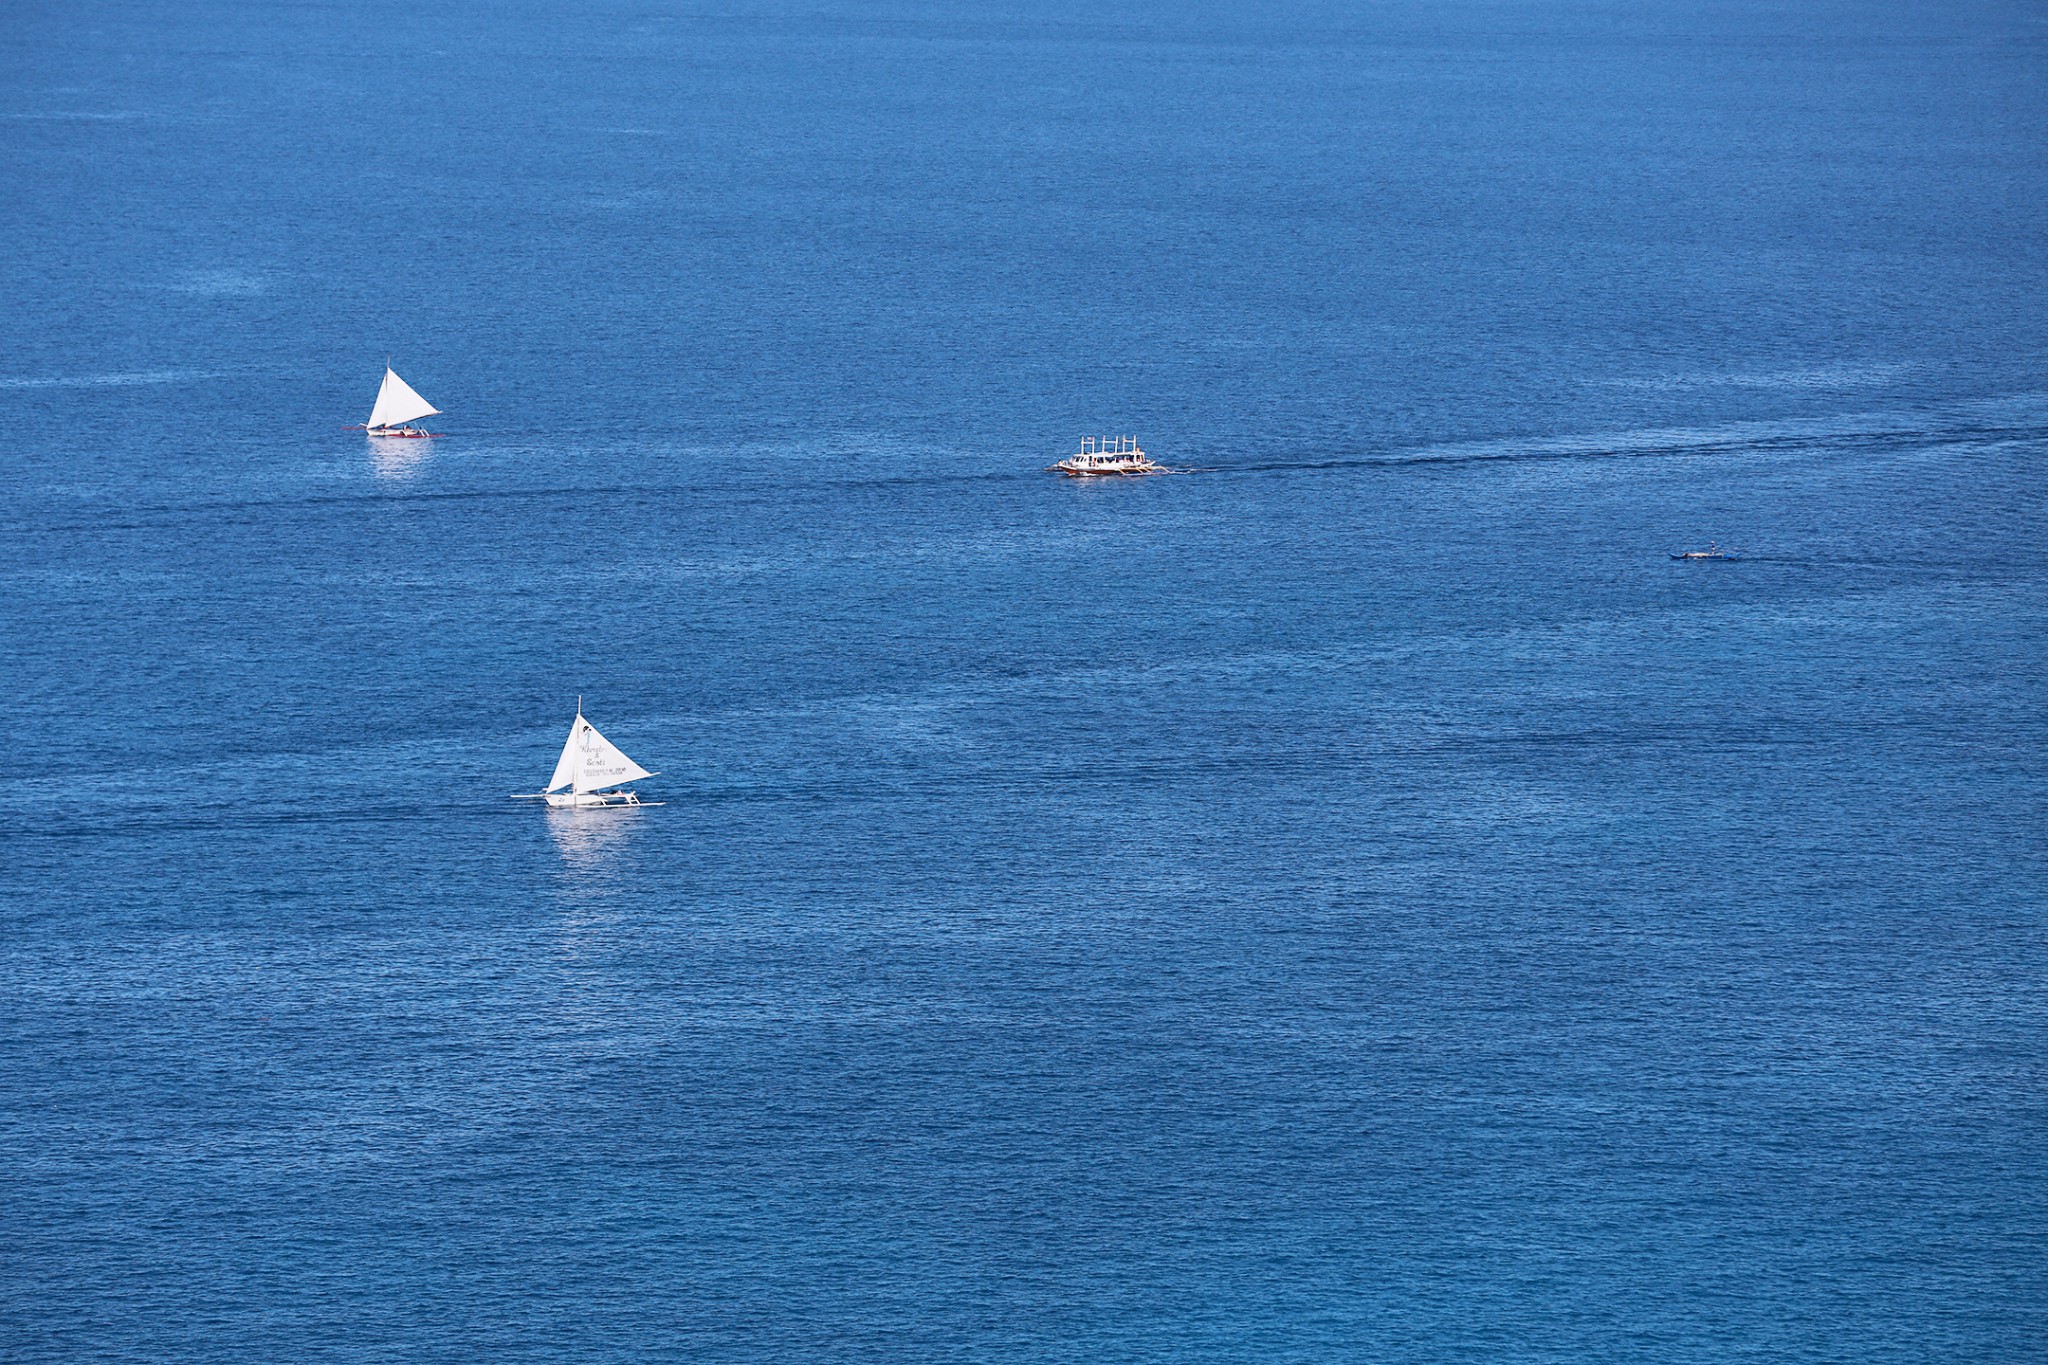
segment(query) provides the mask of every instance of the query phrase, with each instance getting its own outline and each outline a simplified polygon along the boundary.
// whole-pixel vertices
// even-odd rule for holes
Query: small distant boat
[[[541,793],[517,794],[514,799],[545,799],[550,807],[587,807],[656,805],[660,802],[642,802],[632,790],[617,790],[625,784],[659,775],[645,770],[608,742],[583,716],[579,696],[577,714],[550,781]]]
[[[1138,446],[1134,437],[1119,436],[1115,438],[1097,437],[1083,438],[1078,452],[1047,468],[1070,477],[1141,475],[1164,472],[1163,468],[1150,460]]]
[[[1741,557],[1738,551],[1723,549],[1711,541],[1709,546],[1702,550],[1690,550],[1671,554],[1672,560],[1734,560]]]
[[[422,417],[439,414],[439,410],[427,402],[387,365],[387,369],[371,414],[362,428],[371,436],[422,439],[442,435],[420,429],[409,424]]]

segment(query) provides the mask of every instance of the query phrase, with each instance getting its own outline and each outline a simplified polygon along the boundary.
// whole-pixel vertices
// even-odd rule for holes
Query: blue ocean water
[[[0,536],[0,1223],[0,1354],[11,1360],[1980,1361],[2037,1358],[2048,1333],[2048,556],[2048,20],[2034,4],[1387,0],[1386,4],[453,2],[277,5],[20,5],[0,25]],[[579,698],[666,805],[569,814],[504,799],[545,779]],[[387,358],[435,404],[448,439],[380,452],[358,432]],[[1041,471],[1089,434],[1131,433],[1183,475],[1077,483]],[[1673,562],[1710,539],[1747,551],[1738,563]]]

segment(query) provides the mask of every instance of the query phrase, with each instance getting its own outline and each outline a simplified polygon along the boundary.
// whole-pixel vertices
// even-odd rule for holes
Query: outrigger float
[[[1137,444],[1134,437],[1119,436],[1114,438],[1100,437],[1083,438],[1079,452],[1048,467],[1048,471],[1057,471],[1068,477],[1139,475],[1168,472],[1163,467],[1150,460]]]
[[[371,414],[365,424],[347,429],[366,431],[370,437],[421,439],[435,438],[444,434],[425,431],[410,424],[417,419],[439,413],[387,365],[387,370]]]
[[[577,713],[551,779],[542,792],[515,794],[513,799],[544,799],[551,808],[659,805],[663,802],[642,802],[633,790],[616,790],[627,783],[659,775],[642,768],[606,740],[582,715],[579,695]]]
[[[1734,560],[1740,558],[1740,552],[1724,549],[1711,542],[1705,550],[1691,550],[1671,554],[1670,558],[1674,560],[1698,561],[1705,560]]]

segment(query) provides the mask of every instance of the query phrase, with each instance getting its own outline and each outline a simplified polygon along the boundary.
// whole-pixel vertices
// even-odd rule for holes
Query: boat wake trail
[[[218,372],[191,370],[166,369],[153,371],[104,373],[77,375],[0,377],[0,389],[23,390],[58,388],[120,387],[173,384],[214,376]]]
[[[1767,456],[1814,453],[1883,455],[1894,452],[2048,439],[2048,422],[2036,402],[2026,413],[1993,413],[1957,411],[1946,421],[1926,413],[1867,415],[1793,423],[1749,424],[1715,430],[1663,429],[1593,436],[1479,442],[1380,452],[1350,452],[1315,458],[1261,460],[1177,469],[1173,472],[1241,474],[1421,466]]]

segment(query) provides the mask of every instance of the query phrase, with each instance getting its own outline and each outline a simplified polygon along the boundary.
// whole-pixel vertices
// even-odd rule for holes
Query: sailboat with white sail
[[[540,792],[517,795],[515,799],[545,799],[550,807],[581,807],[658,805],[662,802],[642,802],[632,790],[618,790],[626,784],[659,775],[644,769],[607,741],[583,715],[579,696],[576,717],[548,785]]]
[[[374,437],[430,438],[440,435],[410,425],[416,420],[439,412],[387,365],[387,369],[371,414],[362,429]]]

